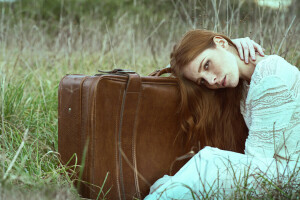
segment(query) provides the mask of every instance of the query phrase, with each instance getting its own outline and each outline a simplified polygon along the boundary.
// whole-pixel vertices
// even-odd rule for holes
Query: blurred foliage
[[[116,20],[124,15],[127,15],[134,18],[137,14],[142,21],[147,20],[147,21],[154,15],[158,16],[158,18],[164,18],[172,9],[172,1],[129,0],[18,0],[11,3],[0,3],[0,8],[2,12],[2,21],[9,21],[10,24],[14,24],[18,23],[22,20],[34,20],[37,25],[46,29],[47,33],[58,33],[58,29],[71,22],[75,25],[79,25],[85,21],[97,20],[104,21],[110,27]]]
[[[118,18],[124,15],[129,15],[133,17],[138,16],[147,21],[155,16],[158,21],[167,18],[174,17],[173,13],[176,11],[178,17],[185,21],[192,21],[202,16],[205,16],[208,11],[212,9],[212,4],[219,1],[213,0],[209,1],[205,0],[124,0],[17,0],[12,3],[0,3],[0,7],[2,11],[2,15],[10,15],[9,20],[13,20],[14,23],[18,22],[22,19],[33,19],[40,25],[47,22],[44,26],[50,27],[48,23],[60,23],[60,26],[71,21],[75,24],[80,24],[82,19],[101,20],[105,19],[107,24],[110,25]],[[256,20],[258,14],[255,9],[256,5],[255,0],[239,1],[241,0],[228,0],[226,2],[227,6],[222,6],[221,8],[217,8],[220,18],[225,20],[227,9],[235,10],[235,9],[239,8],[240,19],[249,21]],[[296,13],[300,8],[300,1],[296,0],[296,2],[287,9]],[[275,9],[273,14],[276,14]],[[52,29],[56,27],[51,27]]]
[[[197,3],[196,11],[197,10],[205,11],[205,5],[209,2],[205,0],[187,0],[183,1],[179,0],[17,0],[16,2],[10,3],[0,3],[1,9],[6,8],[12,12],[8,13],[14,15],[19,21],[19,17],[35,19],[37,21],[43,20],[50,21],[59,21],[65,18],[76,21],[78,23],[80,22],[80,18],[85,17],[90,17],[94,19],[100,19],[105,18],[111,23],[119,13],[134,15],[141,15],[147,18],[150,16],[157,15],[161,17],[167,14],[173,13],[174,9],[180,9],[180,15],[184,17],[188,14],[192,13],[195,8],[195,3]],[[249,4],[253,4],[254,0],[248,0],[241,8],[243,14],[251,14],[251,10],[248,9]],[[228,2],[233,7],[237,7],[240,1],[236,0],[232,0]]]
[[[187,30],[191,28],[199,28],[212,30],[223,33],[231,37],[244,37],[249,36],[261,44],[269,44],[272,53],[279,45],[275,45],[274,41],[278,41],[282,39],[286,30],[294,17],[300,11],[300,0],[293,0],[293,3],[286,9],[281,9],[277,10],[266,7],[261,7],[256,4],[255,0],[17,0],[12,3],[0,3],[1,14],[0,15],[0,40],[4,41],[8,46],[12,43],[18,43],[22,48],[26,42],[30,40],[33,43],[39,43],[42,39],[42,44],[51,47],[54,43],[58,48],[65,40],[69,48],[78,42],[78,46],[89,45],[87,39],[98,36],[94,33],[105,35],[108,30],[119,29],[129,29],[122,34],[134,34],[135,40],[139,37],[148,43],[151,49],[152,54],[157,55],[156,42],[160,39],[165,45],[175,40]],[[299,21],[297,17],[292,28],[289,32],[289,39],[293,35],[297,35]],[[113,39],[114,44],[120,42],[124,37],[118,36]],[[106,38],[102,38],[99,43],[103,40],[105,45]],[[24,39],[29,35],[28,40]]]
[[[144,0],[140,1],[136,0],[17,0],[16,2],[10,3],[1,3],[1,8],[7,8],[12,12],[10,13],[18,17],[29,18],[34,19],[38,21],[43,20],[50,21],[59,21],[65,18],[76,21],[79,24],[82,17],[89,17],[95,19],[101,19],[106,18],[110,23],[114,19],[117,14],[122,13],[128,13],[132,15],[140,14],[145,16],[167,12],[172,6],[172,1],[154,1]]]

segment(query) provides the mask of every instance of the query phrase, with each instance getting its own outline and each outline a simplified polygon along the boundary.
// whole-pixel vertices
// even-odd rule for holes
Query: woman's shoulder
[[[279,81],[288,86],[295,82],[299,79],[300,75],[299,69],[288,62],[283,58],[277,55],[268,55],[270,56],[266,56],[266,58],[262,60],[257,63],[251,79],[250,85],[256,85],[260,83],[269,76],[270,78],[267,79],[273,79],[270,77],[272,77]]]
[[[300,73],[297,67],[294,66],[289,63],[283,58],[277,55],[270,55],[261,61],[257,63],[256,67],[251,78],[250,85],[247,94],[246,100],[246,104],[264,101],[281,98],[293,99],[299,97],[300,85]]]

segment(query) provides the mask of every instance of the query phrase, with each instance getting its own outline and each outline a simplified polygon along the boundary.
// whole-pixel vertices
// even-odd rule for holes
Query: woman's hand
[[[246,62],[244,63],[249,63],[249,53],[250,55],[252,60],[256,61],[255,54],[256,50],[261,56],[264,56],[264,49],[258,44],[252,40],[251,41],[249,37],[245,37],[247,38],[243,38],[233,39],[232,41],[236,46],[238,50],[240,58]]]

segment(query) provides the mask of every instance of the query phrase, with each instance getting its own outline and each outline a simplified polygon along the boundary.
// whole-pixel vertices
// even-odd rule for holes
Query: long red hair
[[[243,118],[240,112],[240,103],[242,92],[242,81],[240,80],[236,88],[230,88],[214,90],[208,89],[204,86],[200,86],[189,80],[183,76],[182,69],[202,52],[209,48],[214,48],[215,44],[213,40],[214,36],[220,36],[227,40],[230,45],[236,48],[232,41],[225,35],[205,30],[191,30],[186,33],[176,46],[175,45],[171,54],[171,59],[170,63],[172,70],[172,74],[179,79],[179,85],[181,96],[180,112],[181,128],[180,132],[185,134],[189,142],[197,143],[200,140],[200,148],[207,146],[211,146],[226,150],[244,153],[245,141],[248,135],[248,131]]]

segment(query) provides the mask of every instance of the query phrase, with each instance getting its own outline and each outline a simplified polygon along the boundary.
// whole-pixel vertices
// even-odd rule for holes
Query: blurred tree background
[[[293,21],[293,18],[299,13],[300,5],[300,1],[296,0],[292,0],[290,5],[283,6],[279,9],[258,6],[257,0],[183,0],[73,0],[16,0],[11,3],[6,2],[0,3],[2,32],[0,32],[0,36],[6,39],[7,44],[15,43],[14,38],[9,36],[16,34],[16,29],[21,27],[23,34],[18,33],[19,45],[28,37],[32,37],[32,34],[26,36],[26,33],[32,32],[32,27],[43,35],[44,45],[50,48],[54,47],[53,44],[62,43],[68,39],[72,50],[82,49],[86,43],[90,48],[89,41],[94,44],[95,40],[90,40],[92,30],[97,30],[99,34],[105,35],[108,30],[113,32],[118,28],[129,28],[128,23],[134,32],[135,38],[146,39],[153,55],[154,48],[156,52],[162,48],[156,45],[154,40],[161,41],[164,45],[168,45],[172,41],[173,43],[186,31],[192,28],[197,28],[208,29],[224,33],[233,38],[249,36],[267,49],[271,46],[275,46],[274,41],[281,40],[285,34],[281,32],[286,30],[292,21],[292,28],[288,33],[289,35],[299,33],[299,22],[297,18]],[[76,44],[79,39],[84,40],[85,44]],[[275,51],[276,47],[271,47],[271,53],[280,53]],[[100,49],[103,43],[98,41]],[[285,37],[286,43],[288,44],[288,37]],[[111,41],[110,47],[115,41]]]

